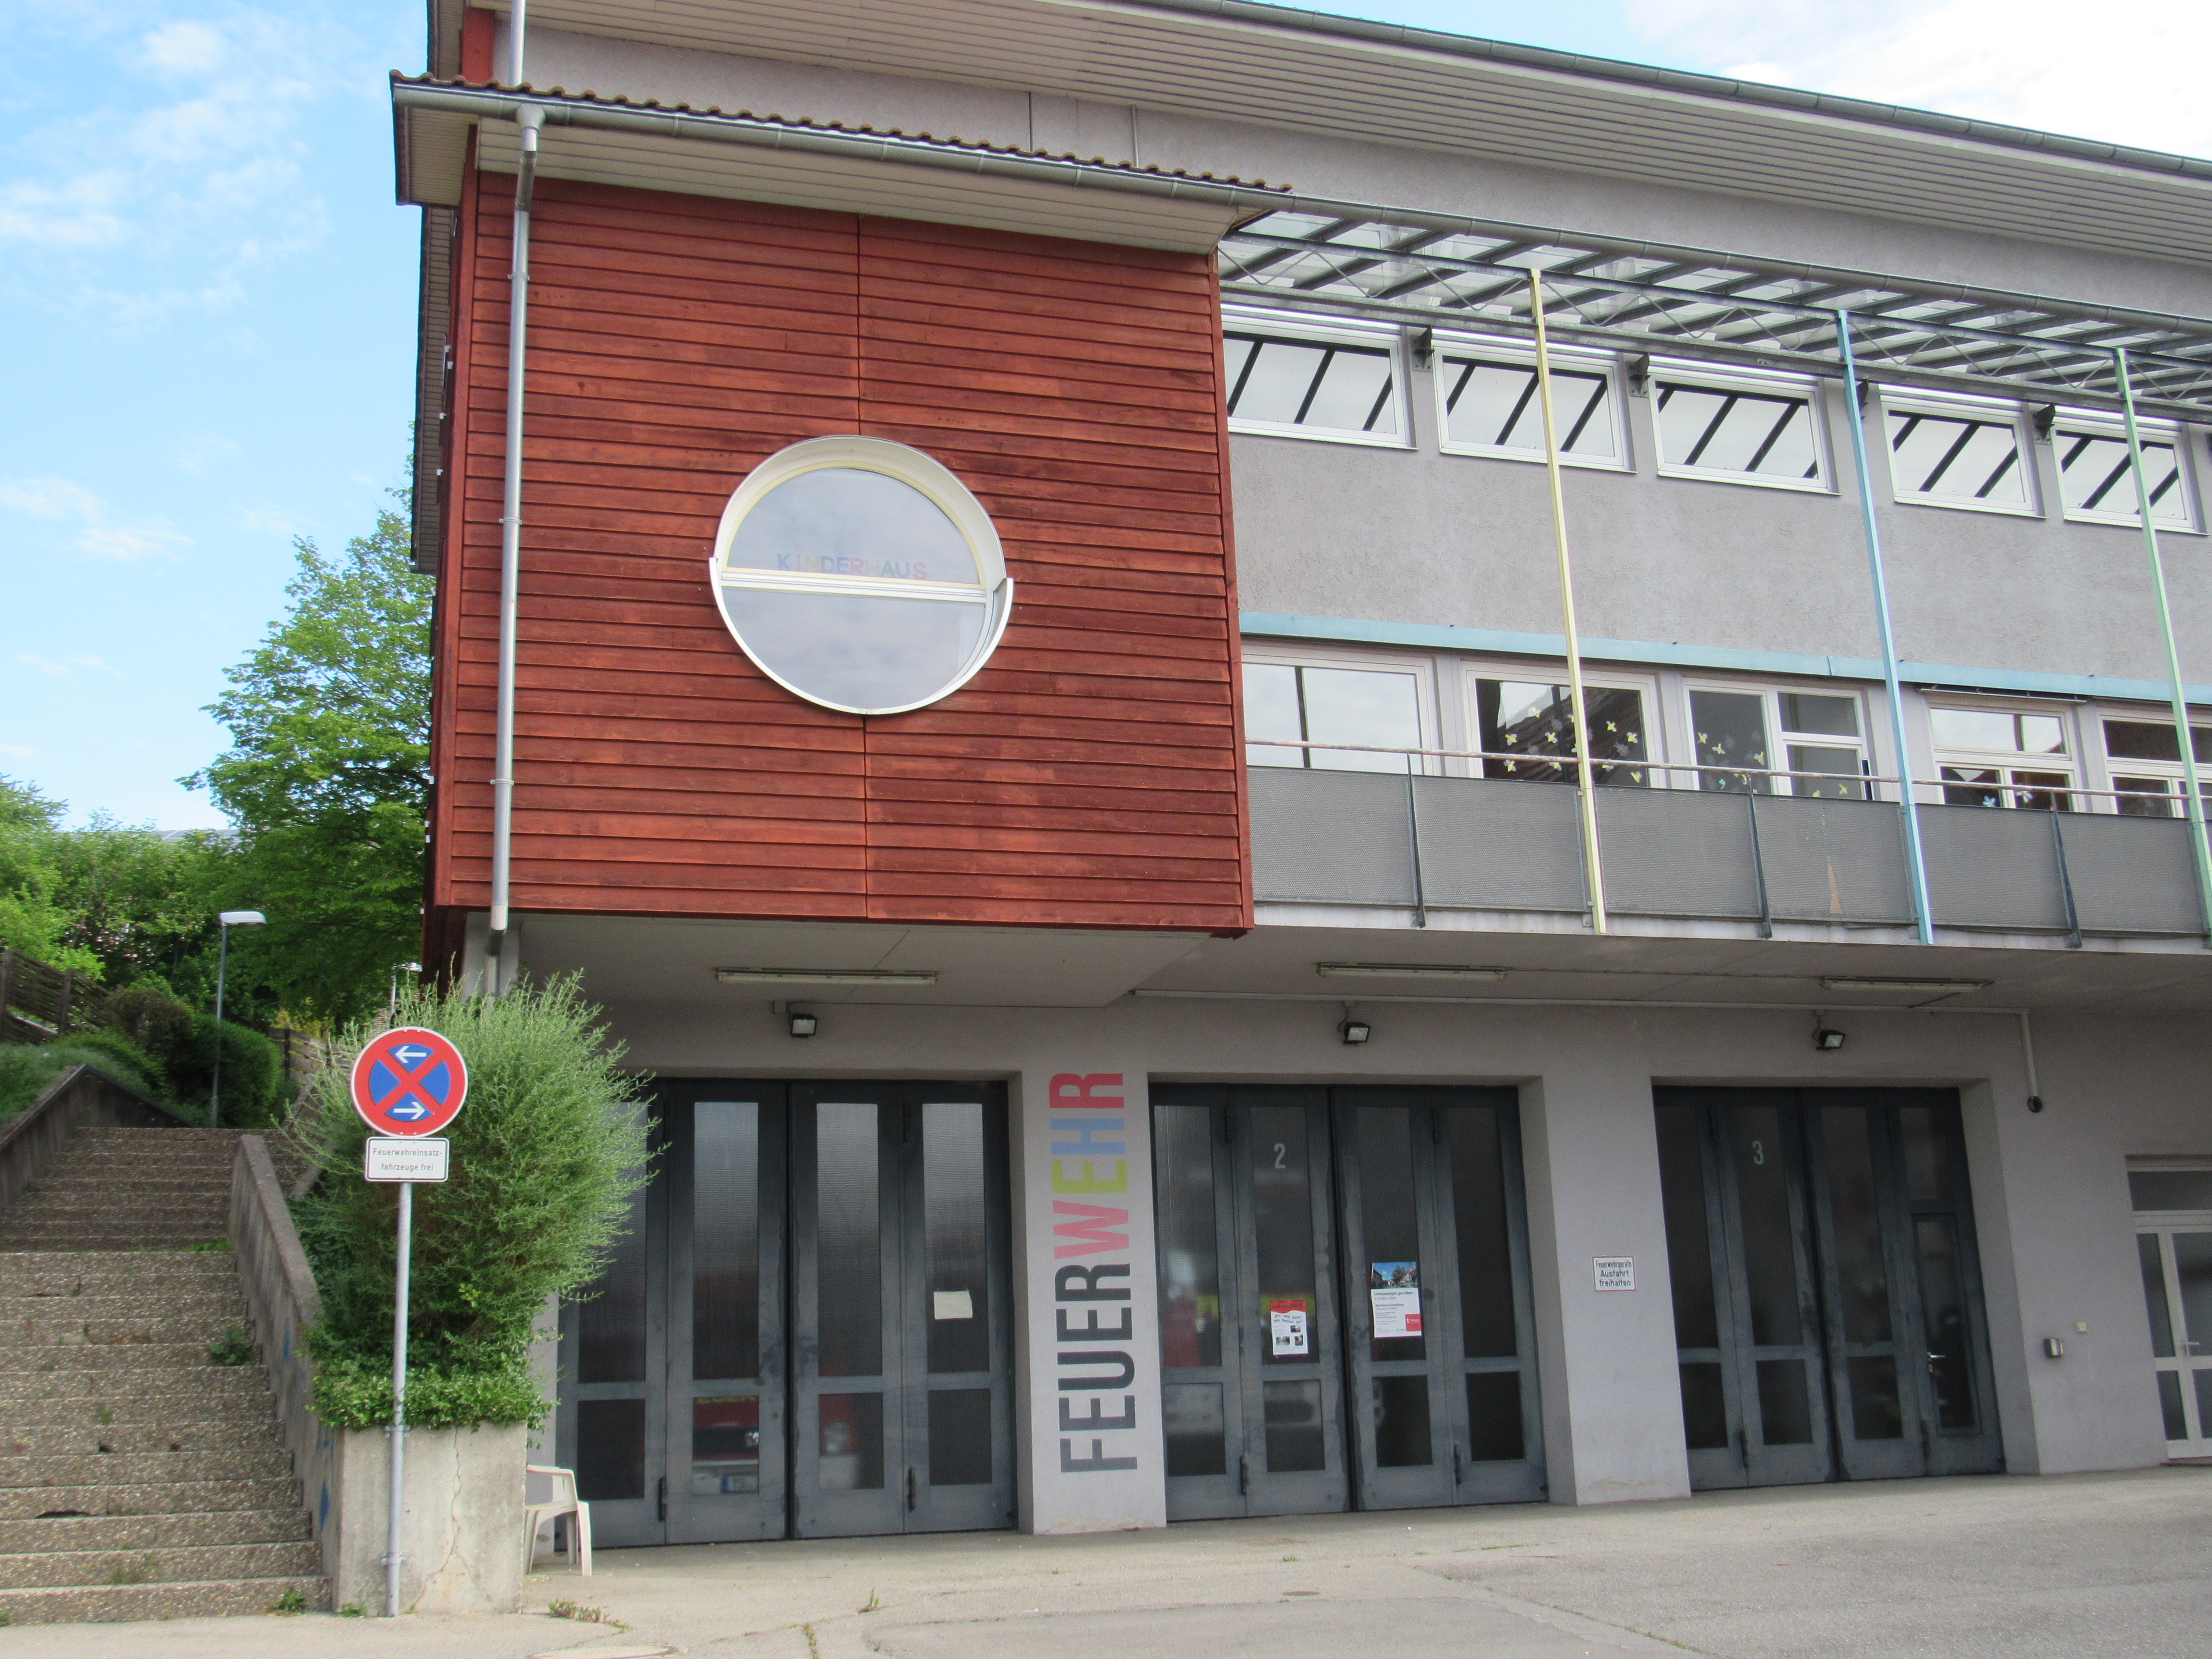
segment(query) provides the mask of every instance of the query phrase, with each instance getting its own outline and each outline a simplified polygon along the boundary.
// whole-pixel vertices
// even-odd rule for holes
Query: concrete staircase
[[[235,1131],[97,1127],[74,1137],[46,1177],[0,1216],[0,1624],[205,1616],[325,1606],[326,1584],[261,1363],[218,1364],[210,1347],[249,1328],[241,1289],[226,1237]]]

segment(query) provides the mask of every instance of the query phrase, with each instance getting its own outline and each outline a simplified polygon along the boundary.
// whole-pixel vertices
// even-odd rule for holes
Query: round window
[[[842,435],[801,441],[763,460],[730,498],[719,526],[709,574],[726,622],[742,648],[767,675],[800,697],[842,712],[884,715],[926,706],[953,692],[983,666],[1005,630],[1013,593],[990,517],[952,473],[918,450],[882,440]]]

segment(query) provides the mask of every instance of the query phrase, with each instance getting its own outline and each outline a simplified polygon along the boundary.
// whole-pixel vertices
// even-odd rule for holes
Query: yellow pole
[[[1601,935],[1609,933],[1598,836],[1593,768],[1589,760],[1589,735],[1571,565],[1540,273],[1530,269],[1532,319],[1534,326],[1539,396],[1544,434],[1553,522],[1559,576],[1571,712],[1574,726],[1578,798],[1592,930]]]

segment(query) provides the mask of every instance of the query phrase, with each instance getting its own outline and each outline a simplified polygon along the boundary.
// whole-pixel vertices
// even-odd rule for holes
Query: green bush
[[[0,1045],[0,1122],[12,1118],[28,1108],[48,1085],[71,1066],[87,1065],[158,1102],[167,1100],[166,1091],[159,1085],[160,1066],[125,1041],[108,1032],[77,1033],[44,1045]]]
[[[523,1423],[533,1429],[542,1427],[551,1409],[525,1364],[519,1359],[501,1370],[486,1372],[408,1368],[407,1416],[410,1426],[427,1429],[465,1428],[483,1423]],[[392,1419],[392,1390],[388,1352],[384,1370],[373,1372],[355,1358],[339,1355],[319,1363],[313,1400],[317,1416],[326,1427],[366,1429],[386,1425]]]
[[[410,1326],[410,1368],[424,1373],[422,1410],[459,1413],[470,1421],[524,1422],[544,1410],[523,1370],[536,1322],[549,1295],[574,1292],[598,1276],[626,1224],[631,1196],[646,1180],[647,1121],[641,1079],[618,1071],[619,1054],[570,978],[520,988],[496,1001],[415,988],[402,990],[397,1023],[436,1029],[454,1042],[471,1071],[467,1105],[451,1127],[452,1179],[416,1189]],[[397,1188],[362,1179],[362,1146],[369,1133],[349,1101],[347,1068],[381,1023],[349,1027],[335,1046],[341,1062],[311,1080],[295,1119],[323,1174],[313,1192],[294,1207],[326,1310],[312,1346],[329,1379],[327,1421],[368,1427],[388,1417]]]
[[[221,1117],[222,1127],[246,1128],[264,1127],[276,1121],[285,1103],[285,1079],[281,1050],[270,1039],[246,1026],[226,1021],[222,1027]],[[182,1038],[164,1058],[177,1101],[204,1121],[213,1082],[217,1029],[212,1017],[194,1013]]]
[[[109,1076],[159,1103],[170,1099],[165,1069],[160,1061],[117,1031],[106,1029],[69,1034],[46,1046],[61,1057],[63,1065],[91,1064]]]

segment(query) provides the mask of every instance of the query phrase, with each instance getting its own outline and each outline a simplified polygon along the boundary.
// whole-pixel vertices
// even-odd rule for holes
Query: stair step
[[[281,1431],[266,1399],[246,1401],[229,1418],[205,1416],[204,1408],[194,1408],[188,1417],[159,1401],[149,1404],[148,1421],[98,1424],[88,1411],[78,1422],[24,1424],[11,1418],[0,1432],[0,1464],[9,1458],[175,1452],[213,1453],[282,1448]]]
[[[0,1253],[0,1294],[12,1297],[170,1292],[198,1281],[200,1285],[236,1284],[236,1265],[229,1251],[189,1251],[144,1252],[127,1261],[119,1261],[112,1253]]]
[[[161,1484],[278,1479],[292,1474],[291,1453],[280,1446],[211,1451],[160,1451],[69,1455],[0,1456],[0,1494],[34,1489],[113,1486],[137,1487]]]
[[[88,1170],[75,1164],[64,1166],[66,1173],[48,1173],[24,1190],[21,1197],[95,1199],[123,1190],[144,1195],[168,1194],[200,1200],[210,1196],[211,1171],[219,1167],[212,1164],[205,1170],[179,1166],[173,1159],[149,1160],[143,1167],[133,1165]],[[228,1195],[228,1182],[222,1184],[223,1194]]]
[[[0,1389],[10,1375],[35,1375],[62,1370],[95,1371],[141,1368],[187,1370],[210,1365],[205,1342],[153,1342],[56,1346],[0,1346]]]
[[[46,1317],[31,1316],[0,1321],[0,1349],[190,1344],[196,1341],[204,1345],[224,1334],[228,1326],[245,1327],[246,1317],[241,1297],[226,1309],[203,1314],[149,1313],[143,1310],[93,1317],[80,1316],[75,1308],[58,1309]]]
[[[227,1255],[230,1247],[221,1231],[191,1227],[182,1232],[161,1232],[157,1230],[137,1230],[133,1232],[95,1232],[73,1225],[49,1228],[27,1223],[0,1229],[0,1249],[24,1249],[25,1253],[44,1249],[67,1249],[70,1252],[113,1252],[117,1255],[130,1255],[137,1249],[191,1249],[198,1245],[221,1245]]]
[[[307,1541],[312,1539],[312,1524],[305,1510],[296,1507],[244,1509],[194,1513],[71,1516],[66,1518],[0,1520],[0,1554],[134,1550]]]
[[[328,1602],[325,1581],[319,1577],[293,1577],[60,1589],[0,1590],[0,1621],[17,1625],[213,1617],[277,1612],[287,1595],[298,1595],[307,1610],[323,1610]]]
[[[139,1486],[98,1485],[0,1489],[0,1522],[86,1516],[188,1516],[217,1510],[285,1509],[300,1504],[300,1486],[296,1478],[275,1478],[153,1482]]]
[[[220,1581],[240,1578],[311,1577],[321,1573],[321,1550],[312,1542],[285,1542],[0,1555],[0,1589]]]
[[[273,1411],[268,1376],[264,1366],[222,1367],[206,1364],[203,1352],[196,1367],[112,1368],[100,1370],[0,1371],[0,1422],[15,1425],[78,1420],[79,1416],[107,1408],[118,1420],[146,1422],[201,1413],[206,1405],[254,1401]],[[70,1350],[72,1358],[86,1350]]]
[[[237,1317],[245,1305],[241,1287],[235,1279],[219,1279],[208,1282],[133,1287],[127,1294],[118,1286],[107,1288],[105,1292],[70,1295],[11,1295],[0,1289],[0,1334],[23,1322],[66,1319],[88,1322],[134,1318],[152,1312],[169,1318],[212,1318],[217,1321]]]

